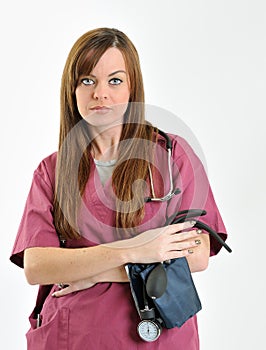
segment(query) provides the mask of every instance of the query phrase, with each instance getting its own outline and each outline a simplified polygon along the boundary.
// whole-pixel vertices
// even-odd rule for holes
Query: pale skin
[[[86,248],[68,249],[50,247],[44,248],[37,247],[25,249],[24,258],[24,267],[26,278],[30,284],[54,284],[63,283],[69,286],[54,293],[57,298],[73,292],[89,288],[100,282],[129,282],[124,267],[127,263],[153,263],[181,257],[186,257],[192,272],[201,271],[207,268],[210,251],[209,235],[193,228],[194,222],[186,222],[146,231],[133,238],[118,242]],[[110,48],[103,55],[89,76],[82,77],[76,91],[77,106],[80,114],[90,125],[91,132],[94,137],[93,144],[93,157],[104,161],[116,158],[117,147],[122,129],[122,118],[130,96],[130,84],[123,56],[117,48]]]

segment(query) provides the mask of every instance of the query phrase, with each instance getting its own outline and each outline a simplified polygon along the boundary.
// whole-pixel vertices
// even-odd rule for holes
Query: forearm
[[[133,238],[125,240],[92,247],[70,249],[49,247],[45,248],[36,247],[26,249],[24,255],[24,265],[26,278],[30,284],[49,284],[75,282],[92,278],[98,276],[105,277],[104,272],[118,268],[120,269],[112,274],[121,273],[120,277],[124,280],[125,276],[122,270],[122,266],[128,263],[142,263],[146,264],[182,257],[187,257],[190,253],[190,249],[197,247],[196,241],[199,236],[195,230],[182,232],[182,230],[193,227],[194,222],[184,222],[186,223],[175,224],[146,231]]]
[[[93,283],[108,282],[127,282],[129,281],[128,278],[124,265],[119,267],[111,269],[99,274],[92,277],[91,279]]]
[[[24,256],[24,266],[26,278],[30,284],[48,284],[73,282],[89,278],[104,277],[107,271],[117,278],[121,275],[122,277],[122,265],[127,262],[126,253],[126,249],[111,249],[99,245],[95,247],[73,249],[51,248],[30,248],[25,251]]]

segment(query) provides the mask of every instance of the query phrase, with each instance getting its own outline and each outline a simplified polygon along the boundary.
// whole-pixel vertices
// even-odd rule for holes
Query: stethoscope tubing
[[[172,146],[172,142],[168,135],[164,132],[161,130],[156,128],[155,130],[165,139],[166,145],[166,149],[168,154],[167,159],[168,157],[168,172],[170,188],[169,191],[165,196],[161,197],[147,197],[145,198],[145,202],[152,202],[150,201],[157,202],[162,202],[170,200],[172,197],[181,192],[180,191],[179,189],[174,189],[172,168],[171,166]],[[151,174],[151,183],[153,187],[153,182]]]
[[[206,214],[206,210],[191,209],[190,210],[186,210],[178,212],[176,215],[174,220],[172,220],[171,224],[175,224],[184,222],[189,220],[189,219],[204,215]],[[231,253],[233,251],[218,234],[218,233],[214,231],[211,227],[199,220],[195,220],[196,222],[194,226],[192,227],[195,227],[199,229],[201,229],[207,232],[223,246],[227,251]],[[169,223],[169,218],[168,220],[168,225]]]

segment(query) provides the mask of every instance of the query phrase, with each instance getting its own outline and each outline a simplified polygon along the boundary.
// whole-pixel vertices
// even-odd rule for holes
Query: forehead
[[[125,61],[123,55],[119,49],[113,47],[106,50],[99,60],[96,65],[91,72],[91,74],[95,75],[104,74],[109,74],[113,72],[118,70],[122,70],[126,71],[126,66]]]

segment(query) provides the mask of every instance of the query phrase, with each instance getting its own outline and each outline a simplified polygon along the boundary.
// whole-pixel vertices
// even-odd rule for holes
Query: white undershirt
[[[102,161],[94,159],[95,164],[102,184],[104,186],[106,182],[112,175],[117,160],[116,159],[108,161]]]

